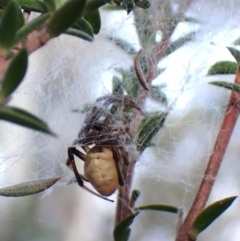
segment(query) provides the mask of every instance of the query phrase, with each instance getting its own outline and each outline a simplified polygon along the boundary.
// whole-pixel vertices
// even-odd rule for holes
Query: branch
[[[176,241],[192,241],[186,234],[188,230],[190,230],[192,224],[194,220],[197,216],[205,207],[213,186],[214,182],[216,178],[223,158],[229,142],[239,115],[240,109],[240,93],[232,91],[226,110],[222,124],[215,144],[211,155],[203,178],[197,193],[194,201],[187,216],[180,229]],[[238,68],[235,79],[235,84],[240,84],[240,66]]]

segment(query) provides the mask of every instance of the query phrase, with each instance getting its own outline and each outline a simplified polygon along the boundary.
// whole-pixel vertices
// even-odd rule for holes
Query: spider
[[[114,193],[119,186],[123,186],[126,177],[127,169],[129,163],[128,158],[128,153],[125,146],[130,143],[130,137],[128,134],[129,126],[126,120],[123,120],[123,117],[118,120],[116,118],[117,110],[122,107],[128,108],[134,108],[141,112],[140,108],[126,96],[114,95],[109,95],[97,99],[97,104],[93,107],[91,112],[86,118],[83,126],[78,135],[78,137],[68,149],[68,157],[66,165],[73,170],[78,183],[82,188],[95,195],[109,201],[113,201],[105,197]],[[74,158],[74,155],[84,161],[84,174],[80,174],[77,169]],[[84,185],[84,181],[90,182],[97,192],[93,191]],[[84,153],[75,147],[80,146]]]

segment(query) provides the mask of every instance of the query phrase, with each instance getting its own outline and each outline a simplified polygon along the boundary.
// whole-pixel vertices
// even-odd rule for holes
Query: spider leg
[[[104,111],[104,108],[103,107],[99,107],[95,106],[92,111],[87,117],[84,122],[84,126],[81,129],[78,135],[78,137],[82,136],[83,134],[87,135],[87,133],[88,133],[90,129],[92,129],[93,124],[100,118]]]
[[[127,153],[125,149],[126,148],[120,147],[119,148],[121,151],[121,156],[123,160],[125,165],[129,165],[129,163]]]
[[[85,155],[76,149],[74,148],[76,147],[71,147],[69,148],[68,149],[68,158],[66,164],[70,169],[74,171],[73,166],[77,167],[76,166],[74,158],[74,154],[75,155],[81,159],[84,160]],[[80,178],[88,182],[90,181],[85,177],[83,175],[79,174]],[[75,174],[76,178],[78,177]],[[77,179],[78,183],[80,182]],[[80,153],[81,155],[81,156],[79,155]],[[83,181],[82,182],[83,184]]]
[[[113,158],[115,162],[117,172],[118,176],[118,180],[121,187],[122,186],[124,185],[124,181],[122,171],[121,173],[121,168],[120,164],[121,156],[119,152],[118,148],[114,147],[112,147]]]
[[[97,99],[97,103],[98,102],[105,100],[105,102],[103,104],[104,107],[107,107],[114,102],[116,102],[120,104],[123,103],[123,105],[128,106],[134,108],[138,110],[142,113],[141,109],[132,101],[127,97],[126,96],[116,95],[108,95],[101,97]]]
[[[75,162],[73,152],[77,150],[73,147],[69,147],[71,148],[68,148],[68,153],[67,166],[71,166],[76,178],[79,185],[80,186],[85,190],[93,194],[94,195],[99,197],[103,199],[108,201],[112,202],[114,201],[107,198],[96,193],[84,185],[83,180],[81,179],[85,179],[78,171]]]
[[[115,145],[120,146],[119,141],[116,136],[117,136],[118,133],[112,133],[110,134],[106,133],[101,133],[95,136],[90,136],[82,138],[79,138],[74,141],[73,146],[74,144],[85,145],[93,145],[91,144],[100,145],[112,146]],[[80,158],[82,159],[81,156]]]

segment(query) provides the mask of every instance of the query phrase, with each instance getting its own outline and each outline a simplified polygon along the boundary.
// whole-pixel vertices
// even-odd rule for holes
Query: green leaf
[[[15,43],[17,43],[19,42],[30,33],[34,30],[38,28],[40,26],[44,24],[50,16],[50,14],[49,13],[45,13],[39,16],[40,17],[35,18],[20,28],[16,33],[15,39]]]
[[[84,104],[82,108],[80,109],[73,109],[72,112],[84,114],[89,112],[93,109],[94,105],[95,104]]]
[[[92,27],[90,23],[82,17],[81,17],[77,19],[74,23],[71,28],[73,28],[82,32],[90,36],[91,36],[92,40],[94,37],[94,35]]]
[[[135,218],[139,213],[140,212],[136,212],[136,213],[131,214],[124,219],[119,222],[116,226],[113,233],[114,239],[116,241],[127,241],[130,235],[131,229],[129,228],[133,222]]]
[[[195,23],[199,23],[201,22],[197,19],[189,16],[183,16],[182,21],[185,22]]]
[[[171,54],[176,51],[176,50],[180,48],[186,43],[190,41],[195,37],[196,33],[197,32],[193,31],[180,38],[176,40],[169,44],[169,45],[163,57],[165,57]]]
[[[50,37],[54,37],[58,36],[69,28],[77,19],[80,16],[85,5],[86,0],[69,0],[58,9],[57,10],[49,20],[47,24],[46,25],[46,30]]]
[[[193,240],[195,240],[199,234],[201,232],[204,230],[215,220],[229,207],[230,207],[233,202],[237,197],[235,196],[231,197],[229,197],[218,201],[210,205],[201,212],[195,219],[190,230],[187,233],[189,237]]]
[[[132,203],[135,203],[139,197],[140,195],[140,191],[138,190],[133,190],[131,195],[131,199],[130,199]]]
[[[4,10],[0,27],[0,47],[3,51],[3,54],[7,54],[9,50],[12,46],[14,42],[16,32],[24,23],[24,21],[22,13],[19,6],[16,2],[17,1],[12,0],[7,6]]]
[[[132,67],[130,70],[126,70],[119,68],[120,69],[115,69],[117,72],[121,74],[122,78],[122,85],[123,87],[126,91],[129,97],[133,100],[135,100],[138,96],[140,88],[141,88],[139,82],[136,77],[134,69]]]
[[[117,46],[123,50],[128,54],[132,56],[133,55],[137,54],[137,52],[134,47],[135,46],[133,46],[128,42],[123,39],[115,37],[109,36],[111,37],[108,37],[109,40],[114,42]]]
[[[101,22],[100,13],[98,9],[95,10],[90,12],[86,15],[83,15],[86,20],[91,24],[94,34],[98,34],[100,30],[101,26]]]
[[[235,45],[240,45],[240,37],[239,37],[232,43]]]
[[[17,0],[17,1],[21,7],[22,9],[30,11],[38,12],[42,13],[47,12],[48,9],[45,3],[39,0]]]
[[[110,0],[90,0],[92,1],[87,1],[86,6],[85,5],[83,16],[86,16],[91,12],[96,10],[102,6],[112,1]]]
[[[49,188],[58,181],[61,177],[55,177],[53,178],[43,179],[39,180],[26,182],[19,184],[11,186],[4,188],[0,188],[0,196],[13,197],[18,197],[30,195],[38,193],[43,191]]]
[[[151,86],[151,95],[154,100],[162,104],[167,105],[168,101],[168,100],[164,92],[162,90],[161,92],[161,87],[157,86]]]
[[[134,0],[135,5],[140,8],[146,9],[150,7],[150,2],[147,0]]]
[[[161,112],[155,112],[147,114],[146,114],[140,125],[137,140],[137,149],[141,152],[147,147],[150,145],[151,140],[153,137],[159,130],[163,125],[164,122],[167,115],[167,113]]]
[[[232,91],[240,92],[240,85],[238,84],[232,83],[221,81],[213,81],[208,83],[211,84],[221,87],[228,89]]]
[[[227,47],[230,52],[236,60],[239,65],[240,62],[240,51],[238,49],[231,47]]]
[[[49,12],[52,13],[54,13],[56,9],[56,7],[55,0],[43,0],[45,3],[47,7]]]
[[[122,81],[116,76],[113,77],[112,88],[112,93],[114,94],[123,95],[124,93],[124,89],[122,85]]]
[[[20,125],[36,130],[53,135],[55,135],[50,130],[46,123],[37,117],[26,111],[18,108],[12,107],[0,107],[0,119],[2,119]]]
[[[177,208],[173,206],[166,205],[160,204],[149,204],[151,205],[147,205],[134,208],[135,211],[146,210],[164,211],[166,212],[175,213],[177,214],[178,212],[178,208]]]
[[[73,28],[70,28],[68,29],[63,33],[66,34],[80,38],[85,40],[88,41],[92,42],[94,39],[93,37],[84,32]]]
[[[8,97],[8,96],[14,92],[14,91],[19,85],[23,79],[25,75],[27,69],[28,63],[28,55],[26,50],[24,49],[22,49],[12,60],[3,78],[2,83],[0,95],[4,98]]]
[[[216,63],[210,67],[207,73],[207,75],[211,75],[226,74],[235,74],[237,70],[238,64],[236,62],[230,61],[220,61]]]
[[[10,0],[0,0],[0,6],[2,7],[6,7],[8,5],[9,1]]]

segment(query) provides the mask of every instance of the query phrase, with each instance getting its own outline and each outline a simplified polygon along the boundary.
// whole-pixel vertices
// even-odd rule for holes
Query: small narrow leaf
[[[92,42],[94,39],[94,38],[85,32],[72,28],[70,28],[66,30],[63,34],[66,34],[80,38],[85,40],[88,41]]]
[[[45,3],[47,7],[49,12],[52,13],[54,13],[56,9],[56,7],[55,0],[43,0]]]
[[[150,7],[150,2],[147,0],[134,0],[134,4],[135,3],[137,7],[141,8],[146,9]]]
[[[81,17],[77,19],[72,26],[72,28],[79,30],[91,36],[93,40],[94,35],[92,27],[90,23],[82,17]]]
[[[93,109],[94,105],[95,104],[84,104],[82,108],[80,109],[72,109],[72,112],[84,114],[89,112]]]
[[[101,22],[100,13],[98,9],[95,10],[90,12],[86,15],[84,15],[84,18],[91,24],[94,34],[98,34],[100,30],[101,26]]]
[[[113,233],[114,239],[116,241],[127,241],[130,235],[131,229],[129,228],[133,222],[135,218],[139,213],[140,212],[136,212],[136,213],[131,214],[124,219],[119,222],[116,226]]]
[[[16,32],[15,41],[14,43],[18,43],[19,42],[30,33],[34,30],[38,28],[40,26],[45,23],[50,16],[50,14],[49,13],[45,13],[41,15],[40,16],[35,18],[26,24],[24,25]]]
[[[218,201],[210,205],[203,210],[195,219],[190,230],[187,233],[190,238],[194,240],[197,238],[198,234],[204,230],[215,220],[229,207],[230,207],[233,202],[237,197],[235,196],[231,197],[229,197]]]
[[[183,16],[182,21],[184,22],[197,23],[201,23],[198,19],[188,16]]]
[[[153,137],[159,130],[162,127],[166,117],[167,113],[159,112],[154,112],[156,113],[151,113],[147,114],[140,125],[137,140],[137,147],[140,152],[141,152],[150,144],[151,140]]]
[[[14,42],[15,36],[16,31],[24,24],[24,20],[19,5],[13,0],[11,1],[10,1],[6,8],[4,10],[0,26],[0,48],[2,49],[3,53],[3,54],[7,54],[9,49],[11,48]]]
[[[124,93],[124,89],[122,85],[122,81],[117,77],[115,76],[113,77],[112,88],[112,93],[114,94],[123,95]]]
[[[212,81],[214,82],[209,82],[209,84],[211,84],[221,87],[228,89],[233,91],[240,92],[240,85],[238,84],[232,83],[221,81]]]
[[[11,186],[4,188],[0,188],[0,196],[13,197],[20,197],[35,194],[43,191],[49,188],[58,181],[61,177],[56,177],[52,178],[44,179],[39,180],[26,182],[19,184]]]
[[[169,44],[165,53],[163,57],[167,56],[171,54],[176,51],[176,50],[180,48],[186,43],[192,40],[196,35],[196,33],[197,32],[193,31],[189,33],[182,37],[181,37],[178,39],[174,41]]]
[[[57,10],[49,20],[47,24],[46,25],[46,30],[50,37],[54,37],[58,36],[69,28],[77,19],[80,16],[85,5],[86,0],[69,0]]]
[[[134,208],[135,211],[146,210],[164,211],[166,212],[175,213],[177,214],[178,212],[178,208],[173,206],[166,205],[160,204],[149,204],[151,205],[147,205]]]
[[[12,107],[0,107],[0,119],[2,119],[20,125],[36,130],[53,135],[55,135],[50,130],[46,123],[42,121],[42,120],[28,112],[18,108]]]
[[[239,65],[240,62],[240,51],[237,49],[233,47],[227,47],[230,52],[236,60]]]
[[[220,61],[216,63],[210,67],[207,73],[207,75],[211,75],[226,74],[235,74],[237,69],[238,65],[236,62],[230,61]]]
[[[162,104],[167,106],[168,102],[168,100],[165,93],[161,90],[161,87],[157,86],[151,86],[151,95],[154,100]]]
[[[120,48],[128,54],[132,56],[133,55],[137,54],[137,52],[134,47],[133,45],[132,45],[124,39],[119,38],[110,36],[107,38],[111,41],[112,41]]]
[[[106,4],[111,2],[111,0],[95,0],[91,1],[87,1],[86,4],[86,5],[84,9],[83,15],[84,17],[88,15],[89,15],[89,13],[94,11]]]
[[[133,190],[131,195],[131,199],[130,199],[132,204],[133,202],[135,205],[135,203],[139,197],[140,195],[140,191],[138,190]]]
[[[240,37],[239,37],[232,43],[235,45],[240,45]]]
[[[4,98],[8,97],[9,95],[13,93],[13,92],[19,85],[23,79],[25,75],[27,69],[28,63],[28,55],[26,50],[24,49],[22,49],[12,60],[3,78],[2,83],[0,95]]]
[[[140,88],[139,81],[138,82],[137,78],[134,73],[134,69],[132,67],[131,70],[117,69],[115,69],[117,72],[121,74],[122,78],[122,85],[124,89],[127,93],[130,98],[134,100],[136,99],[139,93]]]
[[[17,0],[17,1],[21,7],[22,9],[30,11],[38,12],[43,13],[48,11],[47,7],[45,3],[39,0]]]

